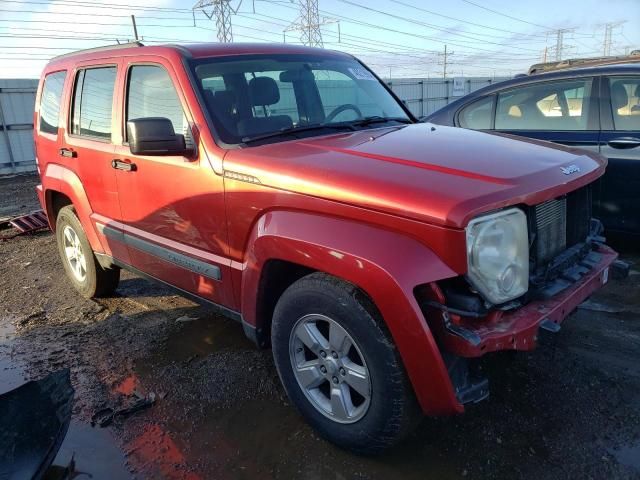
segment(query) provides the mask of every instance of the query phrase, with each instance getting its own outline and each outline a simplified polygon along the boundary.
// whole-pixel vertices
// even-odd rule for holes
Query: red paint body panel
[[[321,215],[298,212],[275,211],[265,214],[255,226],[250,238],[242,281],[242,310],[245,320],[255,325],[255,295],[248,293],[258,291],[260,274],[266,262],[272,259],[286,260],[337,276],[357,285],[372,298],[387,324],[401,355],[419,401],[423,409],[434,414],[454,413],[463,410],[457,401],[439,351],[413,294],[413,287],[426,281],[452,277],[457,275],[432,252],[422,244],[403,235],[347,220],[342,220]]]
[[[53,60],[44,73],[67,69],[58,136],[39,134],[35,128],[36,150],[43,183],[38,197],[50,214],[49,193],[60,192],[70,197],[95,252],[104,252],[152,276],[241,313],[246,324],[261,329],[256,296],[264,266],[271,260],[285,260],[346,279],[367,292],[387,323],[424,412],[431,414],[449,414],[464,410],[456,397],[436,341],[412,293],[416,287],[466,273],[465,226],[472,217],[489,210],[517,204],[533,205],[579,188],[602,175],[607,162],[599,156],[539,142],[450,128],[419,124],[330,135],[245,148],[227,149],[217,145],[183,62],[185,57],[198,58],[229,55],[281,53],[346,57],[341,53],[295,46],[257,44],[214,44],[181,47],[169,46],[128,48],[82,53]],[[193,132],[198,154],[192,157],[134,157],[125,141],[124,111],[127,69],[137,63],[161,65],[169,72]],[[107,64],[119,66],[114,97],[111,143],[70,136],[67,130],[73,81],[77,68]],[[126,237],[220,268],[221,278],[213,281],[151,252],[126,243]],[[506,331],[528,336],[539,316],[524,308],[511,319],[501,319]],[[574,296],[558,298],[553,309],[568,307],[596,284],[582,281]],[[502,349],[501,336],[487,326],[485,348]],[[110,167],[113,158],[137,164],[136,172],[115,171]],[[61,158],[57,152],[62,144],[77,152],[77,158]],[[571,164],[580,168],[580,174],[565,176],[560,168]],[[38,124],[42,79],[37,96],[34,126]],[[455,351],[460,348],[453,339],[439,340]],[[235,173],[248,176],[251,182],[231,178]],[[105,237],[104,227],[117,234]]]
[[[467,318],[451,315],[451,321],[478,335],[481,340],[477,345],[473,345],[461,337],[453,334],[444,328],[443,322],[432,322],[438,327],[434,329],[439,342],[449,351],[464,357],[479,357],[490,352],[508,350],[530,351],[536,347],[540,325],[545,318],[559,325],[586,299],[605,284],[609,277],[608,267],[619,257],[610,247],[600,246],[602,258],[598,264],[576,284],[549,300],[534,301],[521,308],[509,312],[495,311],[488,318],[480,319]],[[443,316],[439,310],[428,308],[433,319]]]

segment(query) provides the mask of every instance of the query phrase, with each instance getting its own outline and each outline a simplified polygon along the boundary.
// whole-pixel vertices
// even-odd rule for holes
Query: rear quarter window
[[[41,99],[39,113],[40,117],[39,126],[39,131],[50,134],[57,135],[58,131],[58,124],[61,100],[64,84],[66,77],[66,70],[49,74],[45,78]]]
[[[492,125],[493,115],[494,96],[490,96],[476,101],[465,107],[460,111],[458,118],[459,125],[464,128],[475,129],[491,129]]]

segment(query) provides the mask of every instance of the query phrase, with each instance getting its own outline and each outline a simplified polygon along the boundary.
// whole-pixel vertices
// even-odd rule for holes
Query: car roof
[[[501,90],[506,87],[557,79],[568,79],[592,76],[629,74],[640,72],[640,61],[638,62],[632,62],[593,66],[577,67],[541,73],[537,73],[521,76],[496,83],[472,92],[474,94],[482,91],[497,90]]]
[[[575,67],[562,70],[556,70],[548,72],[529,74],[502,81],[486,86],[457,99],[427,117],[428,118],[445,111],[455,110],[461,106],[466,104],[473,100],[483,96],[514,87],[520,86],[553,80],[567,80],[593,76],[612,75],[619,75],[636,74],[640,73],[640,61],[631,61],[626,63],[601,65],[584,67]]]
[[[345,53],[331,50],[287,44],[273,43],[222,43],[172,44],[152,46],[146,46],[139,42],[126,43],[128,44],[112,45],[73,52],[55,57],[48,62],[46,70],[59,67],[65,64],[70,64],[95,59],[104,59],[142,55],[155,55],[171,57],[177,54],[183,57],[194,58],[201,58],[221,56],[254,54],[259,55],[292,54],[300,54],[345,57],[351,57]]]

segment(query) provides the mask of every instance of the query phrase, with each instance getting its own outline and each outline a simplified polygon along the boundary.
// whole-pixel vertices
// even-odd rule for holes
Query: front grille
[[[569,248],[586,240],[589,234],[591,217],[591,186],[586,186],[564,196],[544,202],[534,207],[529,210],[529,224],[530,232],[532,273],[540,272],[556,257]]]
[[[567,203],[566,198],[560,198],[547,201],[534,207],[534,211],[536,230],[535,249],[536,259],[539,264],[546,264],[560,253],[566,249],[567,231]]]

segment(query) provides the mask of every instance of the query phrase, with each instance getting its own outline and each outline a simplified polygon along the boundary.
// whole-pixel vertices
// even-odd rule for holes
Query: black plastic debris
[[[129,405],[117,409],[109,407],[101,409],[94,413],[91,420],[91,425],[94,426],[105,427],[111,424],[117,416],[125,417],[139,411],[147,408],[154,404],[156,400],[156,395],[152,391],[148,396],[143,396],[136,392],[133,393],[134,400]]]
[[[0,480],[38,480],[43,479],[47,470],[53,461],[67,433],[71,417],[74,390],[71,385],[69,370],[63,369],[37,381],[31,381],[11,391],[0,396]]]

